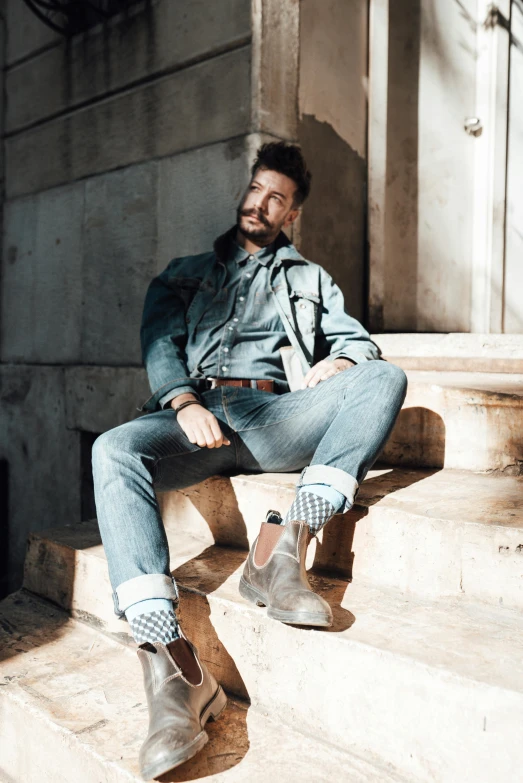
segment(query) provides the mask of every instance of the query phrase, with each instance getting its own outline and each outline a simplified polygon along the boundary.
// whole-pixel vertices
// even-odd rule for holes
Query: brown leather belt
[[[211,389],[223,386],[228,386],[246,388],[251,388],[267,392],[274,392],[274,381],[272,380],[233,379],[223,378],[208,378],[207,380],[210,384]]]

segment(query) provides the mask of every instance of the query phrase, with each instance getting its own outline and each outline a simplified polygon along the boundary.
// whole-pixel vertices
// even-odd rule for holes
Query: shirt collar
[[[267,265],[274,259],[278,264],[288,260],[306,263],[305,258],[301,255],[282,231],[275,241],[269,246],[258,251],[255,256],[262,264]],[[214,244],[214,250],[218,259],[224,261],[232,257],[239,262],[245,260],[249,254],[235,242],[236,228],[235,226],[217,239]]]
[[[237,241],[233,238],[230,244],[230,248],[228,258],[235,261],[238,265],[244,263],[249,259],[255,259],[264,266],[268,266],[275,256],[275,248],[273,243],[261,249],[254,254],[250,254],[236,242]]]

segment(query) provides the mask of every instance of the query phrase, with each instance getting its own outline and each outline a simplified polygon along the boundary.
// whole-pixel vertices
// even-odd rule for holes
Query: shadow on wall
[[[313,177],[310,196],[303,208],[300,251],[310,260],[323,266],[343,291],[348,312],[359,320],[365,320],[365,226],[366,200],[365,196],[366,162],[337,133],[329,123],[319,121],[313,116],[304,114],[299,125],[298,137]]]
[[[386,208],[385,212],[386,266],[380,273],[384,276],[385,300],[369,313],[370,331],[396,330],[415,331],[417,316],[418,209],[419,101],[419,82],[421,39],[421,0],[404,0],[389,4],[389,29],[386,176]]]
[[[419,407],[406,407],[401,410],[391,435],[381,455],[380,460],[389,464],[417,467],[432,467],[440,469],[444,467],[446,431],[444,422],[441,416],[430,409]]]
[[[9,463],[4,458],[0,462],[0,600],[9,593],[8,582],[9,542],[9,519],[8,515],[9,509]]]

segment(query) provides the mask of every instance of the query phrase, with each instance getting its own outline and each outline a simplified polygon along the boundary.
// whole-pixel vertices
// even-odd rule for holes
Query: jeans
[[[97,439],[93,448],[93,471],[98,522],[106,553],[117,614],[122,615],[133,603],[152,598],[177,599],[176,585],[170,574],[168,545],[154,490],[183,489],[218,474],[303,471],[298,485],[317,483],[333,486],[347,498],[341,512],[350,509],[359,485],[379,454],[388,438],[405,397],[407,382],[403,370],[384,361],[368,361],[354,366],[320,383],[314,388],[278,395],[247,388],[221,387],[202,393],[203,403],[217,418],[231,445],[214,449],[202,448],[190,442],[179,425],[172,409],[149,414],[107,432]]]

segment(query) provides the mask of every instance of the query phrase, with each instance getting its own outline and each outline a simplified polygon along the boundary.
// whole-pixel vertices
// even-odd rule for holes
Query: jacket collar
[[[305,258],[301,255],[283,232],[280,232],[274,243],[274,264],[280,264],[289,261],[294,261],[306,263]],[[234,226],[224,234],[217,238],[214,244],[214,250],[216,257],[219,261],[225,262],[228,256],[230,243],[234,238],[236,233],[236,226]]]

